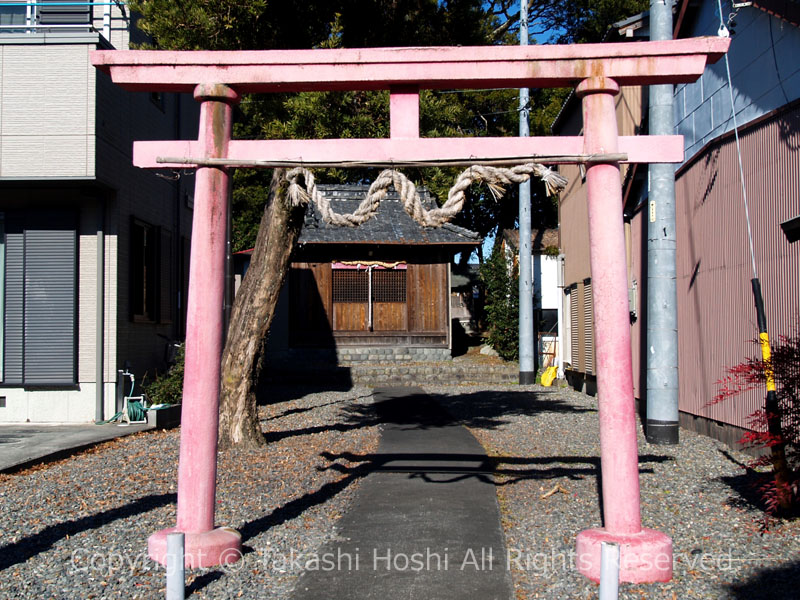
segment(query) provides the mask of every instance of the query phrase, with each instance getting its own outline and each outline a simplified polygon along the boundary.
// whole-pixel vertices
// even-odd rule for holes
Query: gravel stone
[[[146,557],[147,536],[159,529],[174,525],[179,430],[140,433],[109,442],[66,459],[0,477],[0,598],[102,599],[107,598],[155,599],[164,597],[164,569]],[[358,455],[376,451],[380,431],[371,407],[371,389],[361,386],[336,392],[297,386],[273,386],[259,416],[269,444],[257,451],[233,450],[219,453],[217,523],[237,528],[243,535],[245,553],[241,561],[227,567],[187,571],[188,598],[264,598],[288,600],[302,568],[302,555],[311,556],[337,535],[336,522],[350,507],[364,470],[358,470]],[[597,598],[598,587],[573,570],[569,557],[578,531],[602,525],[598,483],[599,459],[597,400],[565,388],[499,384],[424,387],[451,412],[454,422],[467,426],[495,460],[494,477],[506,540],[517,600]],[[800,521],[774,521],[763,531],[763,516],[748,486],[753,476],[744,467],[749,458],[712,439],[681,430],[680,446],[649,446],[640,435],[642,524],[670,535],[674,542],[674,579],[667,584],[620,585],[620,598],[683,600],[687,598],[728,599],[791,598],[800,590]]]
[[[165,569],[146,557],[147,538],[153,532],[175,524],[179,430],[140,433],[115,440],[68,458],[0,478],[0,598],[48,599],[163,598],[165,593]],[[345,459],[328,460],[323,452],[365,454],[376,450],[379,432],[367,409],[371,401],[371,390],[361,387],[342,392],[300,393],[297,388],[271,388],[269,405],[260,407],[260,416],[269,444],[256,451],[232,450],[219,453],[216,523],[231,526],[243,533],[244,557],[226,568],[187,570],[188,598],[288,598],[300,571],[291,564],[291,557],[317,550],[334,534],[335,525],[351,501],[360,479],[341,473],[335,466],[349,466]]]
[[[597,598],[598,586],[573,570],[570,558],[576,535],[583,529],[602,526],[598,484],[599,450],[597,399],[566,388],[533,386],[426,386],[425,390],[439,398],[460,423],[468,427],[497,462],[495,478],[508,549],[511,553],[511,565],[517,599],[542,598],[554,599]],[[659,530],[673,538],[674,572],[672,582],[646,585],[620,584],[620,599],[771,599],[797,597],[800,583],[800,521],[771,521],[768,531],[763,530],[764,517],[751,490],[753,475],[744,468],[750,457],[708,437],[681,430],[679,446],[648,445],[639,429],[641,508],[643,526]],[[565,489],[541,498],[558,485]]]

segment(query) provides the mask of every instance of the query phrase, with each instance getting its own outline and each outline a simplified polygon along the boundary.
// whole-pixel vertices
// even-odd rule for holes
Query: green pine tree
[[[519,313],[518,270],[516,265],[509,265],[506,259],[502,244],[497,244],[488,260],[481,266],[480,275],[485,291],[485,305],[486,319],[488,326],[488,343],[505,360],[517,360],[519,343]]]

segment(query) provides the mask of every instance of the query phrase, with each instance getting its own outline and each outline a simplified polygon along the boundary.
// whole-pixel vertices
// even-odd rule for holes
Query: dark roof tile
[[[368,222],[356,227],[347,227],[335,226],[324,222],[318,209],[313,203],[309,203],[299,240],[300,244],[329,243],[399,243],[419,245],[456,244],[478,244],[481,240],[477,233],[448,223],[438,228],[420,226],[406,213],[397,192],[392,189],[380,204],[377,212]],[[333,210],[339,213],[352,213],[359,206],[369,187],[365,185],[319,185],[318,189],[330,200]],[[427,209],[435,208],[435,204],[426,188],[417,188],[423,204]]]

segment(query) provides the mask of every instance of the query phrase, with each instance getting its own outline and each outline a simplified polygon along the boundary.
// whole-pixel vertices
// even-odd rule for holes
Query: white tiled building
[[[191,98],[170,94],[127,93],[90,65],[89,52],[97,48],[128,49],[133,37],[130,14],[120,2],[47,2],[22,0],[0,5],[0,341],[0,422],[89,422],[115,413],[118,371],[128,365],[138,379],[164,368],[165,341],[182,337],[191,220],[192,176],[174,180],[131,167],[133,139],[171,139],[196,137],[197,109]]]

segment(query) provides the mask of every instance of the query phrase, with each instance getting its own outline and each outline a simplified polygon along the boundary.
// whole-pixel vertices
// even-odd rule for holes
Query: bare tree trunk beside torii
[[[219,426],[219,446],[223,448],[235,445],[249,447],[261,446],[265,443],[258,419],[256,393],[259,377],[264,361],[264,350],[268,331],[274,316],[279,295],[289,269],[291,254],[300,232],[305,207],[293,208],[286,193],[288,185],[283,169],[275,169],[268,199],[262,218],[250,265],[234,302],[227,338],[222,357]]]

